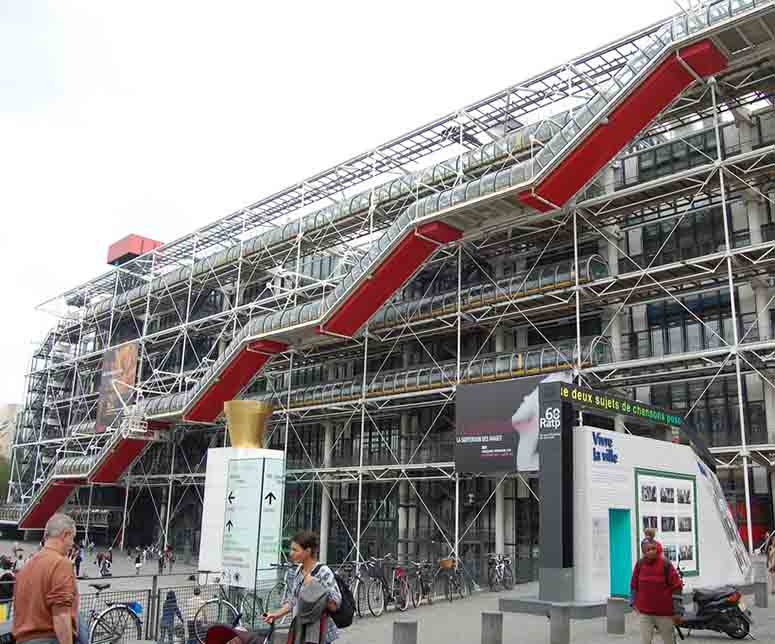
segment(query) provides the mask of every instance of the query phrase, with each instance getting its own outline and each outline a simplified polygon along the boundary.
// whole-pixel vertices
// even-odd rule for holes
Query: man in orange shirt
[[[13,636],[18,644],[73,644],[77,638],[79,598],[73,565],[67,556],[73,546],[76,530],[74,521],[67,515],[58,513],[53,515],[47,523],[44,531],[45,545],[21,570],[16,577],[14,596],[14,613]]]

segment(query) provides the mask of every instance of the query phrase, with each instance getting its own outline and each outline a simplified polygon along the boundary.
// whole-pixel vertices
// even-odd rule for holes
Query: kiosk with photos
[[[570,604],[573,618],[593,617],[605,614],[605,604],[609,597],[628,597],[632,570],[640,554],[640,542],[645,528],[654,528],[667,556],[682,571],[686,588],[747,583],[752,565],[715,473],[714,460],[702,438],[683,414],[560,381],[542,383],[539,387],[538,440],[540,495],[540,549],[539,594],[537,598],[501,599],[501,610],[545,614],[549,604]],[[588,412],[590,416],[613,415],[663,428],[668,436],[678,433],[686,444],[637,436],[587,426],[578,412]]]

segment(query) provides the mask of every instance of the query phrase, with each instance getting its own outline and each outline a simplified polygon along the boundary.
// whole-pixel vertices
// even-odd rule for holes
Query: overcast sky
[[[674,1],[515,2],[400,0],[385,2],[153,2],[0,0],[0,279],[2,283],[0,331],[0,403],[22,402],[29,357],[55,319],[34,309],[39,303],[103,272],[108,244],[131,232],[167,241],[432,119],[678,11]]]

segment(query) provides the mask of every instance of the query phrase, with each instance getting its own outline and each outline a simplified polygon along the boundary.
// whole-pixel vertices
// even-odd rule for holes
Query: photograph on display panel
[[[696,483],[695,477],[683,474],[652,470],[636,469],[636,493],[637,511],[641,529],[654,528],[657,532],[657,540],[662,543],[666,557],[679,567],[684,575],[690,576],[699,575],[698,528],[695,487]]]
[[[539,398],[539,384],[547,382],[571,382],[571,376],[566,373],[558,373],[543,377],[527,377],[506,381],[458,386],[456,394],[456,422],[455,467],[458,472],[475,473],[496,473],[537,471],[539,466],[538,447],[540,403]]]

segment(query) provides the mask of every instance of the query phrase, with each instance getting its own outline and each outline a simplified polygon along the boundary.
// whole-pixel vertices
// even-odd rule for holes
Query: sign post
[[[270,566],[278,561],[281,544],[282,510],[284,491],[284,464],[282,451],[257,448],[216,448],[208,451],[199,564],[199,570],[220,573],[228,585],[253,589],[258,581],[271,581],[276,573]]]

